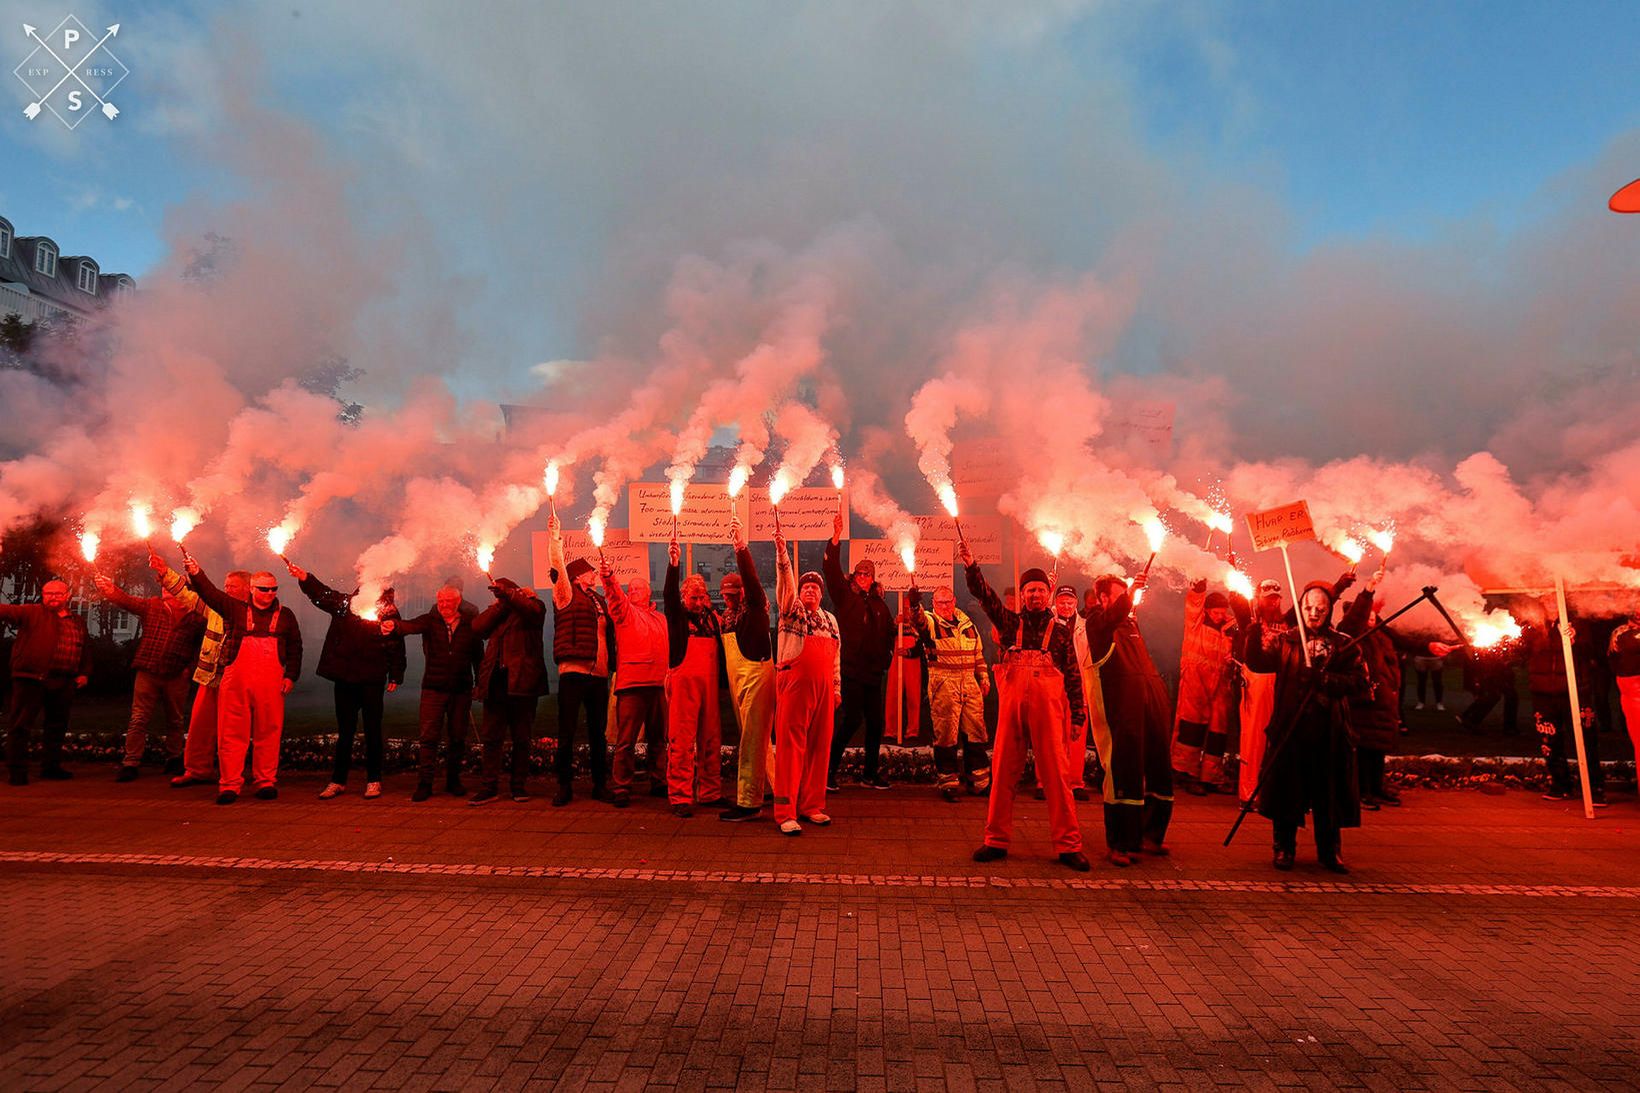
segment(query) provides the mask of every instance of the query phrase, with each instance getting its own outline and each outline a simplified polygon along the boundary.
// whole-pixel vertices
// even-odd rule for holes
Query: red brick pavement
[[[1639,1060],[1640,806],[1621,800],[1595,822],[1526,794],[1420,793],[1346,838],[1354,876],[1336,879],[1305,864],[1289,876],[1268,869],[1268,826],[1254,817],[1230,851],[1218,846],[1232,814],[1228,801],[1182,802],[1170,860],[1077,876],[1049,862],[1043,806],[1022,801],[1021,840],[1009,862],[981,867],[966,859],[982,824],[978,801],[946,806],[924,788],[839,794],[834,827],[783,840],[767,822],[727,826],[706,815],[678,821],[646,798],[624,813],[589,801],[554,810],[544,800],[471,809],[447,797],[412,806],[400,784],[381,800],[314,801],[319,780],[290,780],[280,801],[213,807],[208,790],[173,792],[155,778],[124,786],[86,778],[0,794],[0,1088],[41,1089],[204,1085],[432,1089],[559,1084],[567,1088],[1203,1087],[1429,1089],[1634,1088]],[[1082,811],[1097,842],[1097,805]]]

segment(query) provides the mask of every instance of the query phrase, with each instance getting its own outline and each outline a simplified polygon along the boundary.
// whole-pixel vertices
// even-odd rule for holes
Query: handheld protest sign
[[[741,503],[729,496],[727,486],[721,483],[689,483],[683,488],[681,509],[674,514],[671,482],[661,483],[632,483],[629,488],[629,524],[631,540],[642,543],[671,541],[675,531],[679,543],[697,543],[728,544],[732,542],[730,526],[741,509]]]
[[[1282,553],[1289,587],[1294,597],[1293,607],[1306,667],[1311,665],[1307,632],[1304,622],[1300,591],[1294,578],[1288,547],[1291,542],[1317,539],[1306,501],[1298,501],[1245,515],[1248,529],[1256,552],[1278,547]]]
[[[562,533],[566,563],[581,557],[591,561],[601,554],[623,586],[635,578],[650,579],[649,546],[645,543],[632,541],[628,529],[606,529],[602,549],[593,543],[591,533],[584,529],[564,529]],[[531,535],[532,564],[534,586],[539,589],[552,588],[550,559],[550,532],[534,531]]]
[[[829,487],[799,487],[788,490],[781,498],[778,509],[770,502],[767,492],[748,491],[748,518],[745,522],[748,541],[773,541],[777,529],[789,543],[830,541],[834,521],[842,504],[844,519],[843,539],[850,538],[850,520],[846,489],[840,503],[838,489]]]

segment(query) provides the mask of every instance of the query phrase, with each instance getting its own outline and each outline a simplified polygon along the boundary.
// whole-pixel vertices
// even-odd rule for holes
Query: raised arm
[[[299,569],[292,564],[293,576],[297,576],[299,588],[315,607],[328,614],[335,616],[350,614],[351,601],[350,597],[331,588],[311,573],[305,571],[295,572]]]
[[[572,599],[572,586],[567,574],[563,542],[556,515],[549,516],[549,565],[553,572],[553,581],[552,600],[554,607],[560,611],[568,607]]]
[[[188,571],[195,590],[207,606],[214,610],[226,620],[233,612],[236,605],[242,609],[244,605],[238,604],[224,592],[215,586],[206,573],[195,562]]]
[[[663,602],[664,612],[669,620],[681,620],[685,618],[685,612],[681,598],[681,572],[679,562],[674,559],[669,562],[663,589]]]
[[[835,537],[827,543],[822,561],[822,571],[828,592],[836,609],[840,612],[847,600],[855,594],[841,566],[840,551],[840,540]]]
[[[783,615],[790,611],[796,600],[797,593],[796,582],[791,559],[786,549],[786,543],[783,537],[776,536],[777,572],[777,600],[779,612]]]
[[[606,563],[600,571],[600,576],[605,592],[606,599],[612,619],[618,624],[625,622],[630,610],[630,602],[611,568]]]
[[[736,561],[743,585],[747,611],[756,614],[760,613],[767,616],[769,606],[766,593],[759,576],[754,560],[748,547],[742,545],[736,548]]]
[[[144,615],[148,606],[147,601],[141,598],[133,596],[121,589],[107,576],[99,574],[94,577],[94,584],[104,599],[124,610],[140,617]]]
[[[965,579],[969,590],[999,633],[1010,640],[1019,625],[1019,616],[1007,608],[989,585],[978,562],[968,562],[965,567]]]
[[[196,592],[192,589],[184,576],[171,569],[155,555],[151,555],[150,563],[155,572],[162,587],[176,597],[185,610],[204,616],[209,609]]]

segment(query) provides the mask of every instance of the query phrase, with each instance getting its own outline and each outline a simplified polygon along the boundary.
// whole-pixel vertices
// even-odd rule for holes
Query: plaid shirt
[[[205,629],[205,620],[180,603],[172,604],[163,597],[136,598],[114,587],[108,597],[111,602],[141,619],[142,631],[133,660],[133,668],[168,680],[182,673],[195,661]]]
[[[71,615],[63,619],[58,628],[58,638],[49,669],[50,674],[68,676],[76,676],[80,673],[85,637],[83,626],[78,624],[78,620]]]

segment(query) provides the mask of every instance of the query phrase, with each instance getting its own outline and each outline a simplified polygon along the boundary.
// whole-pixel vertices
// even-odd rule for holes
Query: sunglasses
[[[277,585],[269,586],[256,585],[252,587],[256,592],[272,593],[277,591]]]

